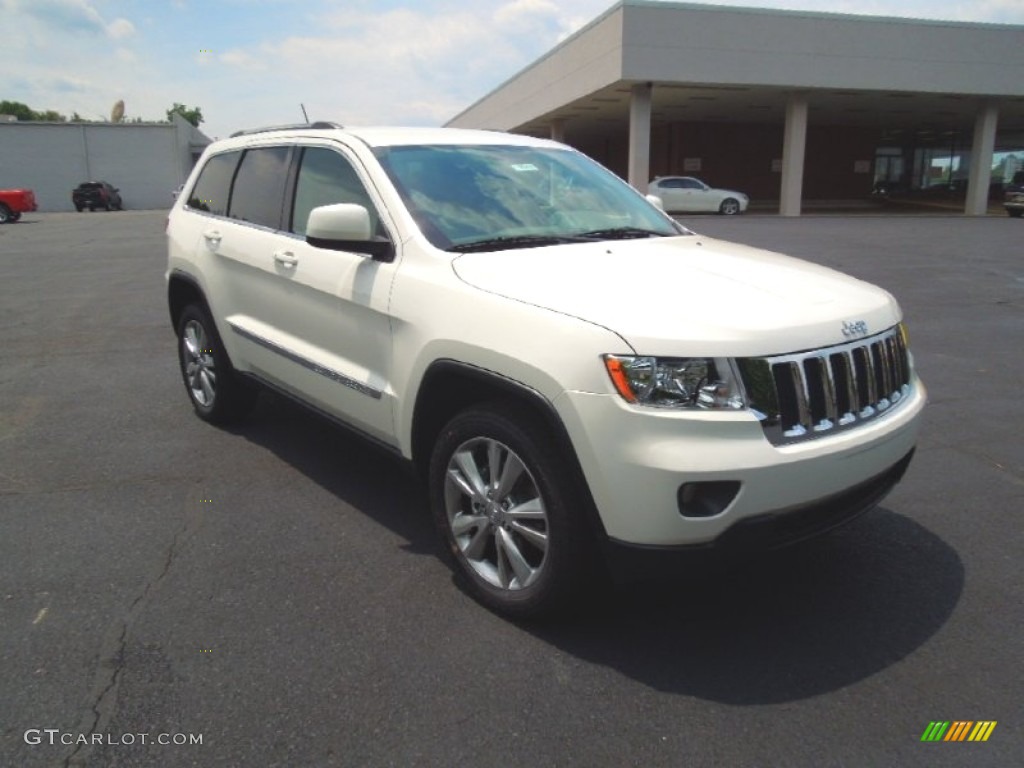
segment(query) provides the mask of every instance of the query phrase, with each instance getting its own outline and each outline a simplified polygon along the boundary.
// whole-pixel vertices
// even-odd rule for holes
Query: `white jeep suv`
[[[260,385],[285,394],[379,443],[413,463],[426,480],[433,516],[457,567],[479,600],[511,617],[548,612],[585,588],[612,554],[642,565],[674,552],[776,546],[832,527],[874,506],[902,476],[912,454],[926,392],[914,373],[898,306],[888,292],[821,266],[693,234],[599,164],[559,143],[498,133],[443,129],[352,129],[318,124],[246,132],[208,147],[168,216],[168,298],[186,390],[199,417],[219,424],[246,414]]]

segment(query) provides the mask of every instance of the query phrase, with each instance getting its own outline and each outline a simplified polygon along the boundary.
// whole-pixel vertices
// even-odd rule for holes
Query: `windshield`
[[[434,145],[378,148],[375,153],[425,236],[438,248],[449,250],[487,250],[626,237],[670,236],[690,233],[663,214],[619,178],[580,153],[566,149],[509,145]]]

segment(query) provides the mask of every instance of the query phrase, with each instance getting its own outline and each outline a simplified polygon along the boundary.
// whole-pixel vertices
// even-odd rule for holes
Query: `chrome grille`
[[[912,377],[908,354],[900,328],[896,326],[881,334],[853,342],[826,348],[762,358],[745,358],[738,361],[751,406],[757,414],[769,440],[776,445],[811,439],[851,428],[882,415],[910,395]]]

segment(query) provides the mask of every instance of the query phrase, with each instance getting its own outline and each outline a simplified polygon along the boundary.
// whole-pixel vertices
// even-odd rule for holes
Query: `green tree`
[[[183,104],[175,102],[172,108],[166,111],[168,121],[172,120],[174,114],[178,114],[192,125],[197,127],[202,123],[204,119],[201,112],[201,108],[197,106],[190,109]]]
[[[3,100],[5,101],[0,101],[0,114],[14,115],[20,121],[31,121],[36,119],[36,113],[27,105],[20,102]]]
[[[48,110],[37,112],[24,103],[5,100],[0,102],[0,114],[14,115],[20,121],[46,121],[67,122],[67,117],[53,110]]]

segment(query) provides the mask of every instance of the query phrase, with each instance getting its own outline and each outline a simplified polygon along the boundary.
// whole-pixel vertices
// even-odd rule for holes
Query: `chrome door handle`
[[[279,251],[274,254],[274,258],[275,262],[286,268],[293,268],[298,264],[298,260],[291,251]]]

